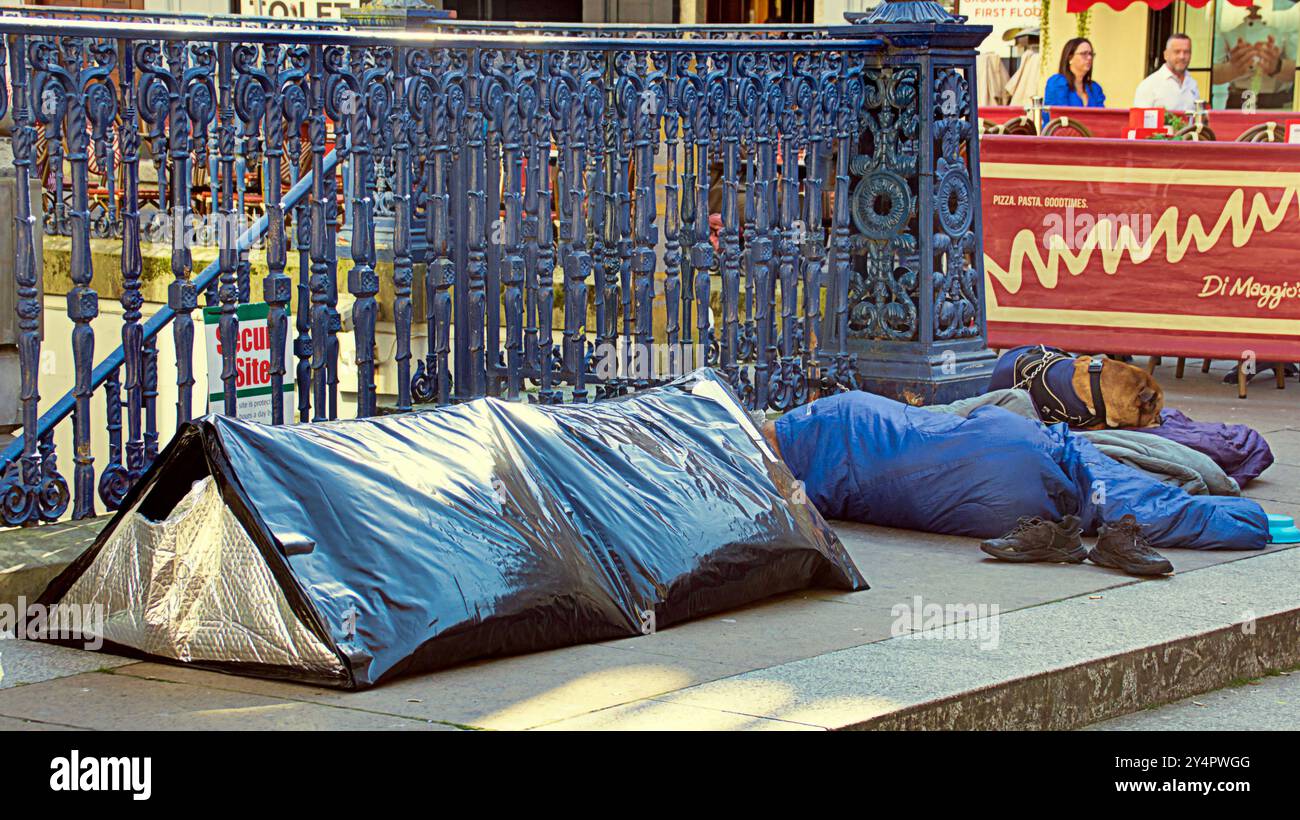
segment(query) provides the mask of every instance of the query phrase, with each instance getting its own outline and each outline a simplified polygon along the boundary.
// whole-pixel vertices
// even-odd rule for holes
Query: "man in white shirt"
[[[1169,37],[1163,54],[1164,63],[1158,70],[1143,80],[1137,88],[1133,106],[1137,108],[1163,108],[1168,111],[1186,112],[1194,110],[1195,104],[1201,97],[1197,81],[1187,73],[1191,55],[1191,41],[1187,34],[1177,33]]]

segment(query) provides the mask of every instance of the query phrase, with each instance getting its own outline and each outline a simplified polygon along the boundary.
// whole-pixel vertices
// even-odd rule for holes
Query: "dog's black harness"
[[[1101,356],[1093,355],[1090,359],[1088,370],[1089,374],[1091,393],[1095,410],[1093,415],[1094,423],[1106,427],[1107,423],[1105,403],[1102,390],[1101,381],[1104,360]]]
[[[1073,427],[1106,426],[1106,410],[1101,387],[1101,378],[1104,359],[1099,356],[1092,356],[1088,369],[1092,396],[1095,410],[1090,412],[1084,402],[1069,386],[1068,381],[1049,379],[1051,367],[1064,361],[1074,362],[1072,357],[1060,350],[1042,345],[1018,355],[1013,366],[1013,387],[1028,390],[1041,420],[1047,423],[1065,422]]]

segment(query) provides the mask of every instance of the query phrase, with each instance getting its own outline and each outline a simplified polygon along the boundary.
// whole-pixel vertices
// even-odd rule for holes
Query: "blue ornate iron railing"
[[[351,20],[339,18],[308,18],[88,8],[69,6],[39,6],[35,7],[0,8],[0,19],[10,17],[61,20],[100,20],[111,23],[211,25],[254,28],[313,29],[333,30],[344,29],[354,24]],[[103,183],[92,190],[90,201],[90,223],[93,237],[121,238],[120,184],[111,172],[116,165],[120,173],[120,150],[110,158],[110,167],[100,168],[92,155],[89,174]],[[62,168],[55,166],[45,193],[44,230],[51,235],[69,235],[67,214],[72,194],[63,184]],[[248,171],[241,155],[237,160],[237,197],[242,211],[245,203],[245,176]],[[209,178],[216,178],[216,145],[209,145]],[[43,172],[49,167],[46,156],[38,157],[38,167]],[[145,236],[151,236],[156,226],[145,222]]]
[[[934,3],[912,0],[863,25],[834,27],[696,27],[685,31],[531,27],[525,35],[469,22],[426,32],[116,23],[110,40],[95,23],[0,17],[10,75],[0,105],[13,108],[23,434],[3,451],[0,515],[12,525],[94,515],[98,499],[113,510],[159,451],[157,334],[170,325],[176,352],[176,420],[194,417],[194,319],[199,293],[220,312],[222,412],[236,414],[238,309],[253,293],[250,247],[264,242],[272,394],[277,396],[292,367],[299,387],[295,420],[273,401],[273,423],[335,419],[340,405],[340,336],[346,317],[356,338],[357,415],[491,396],[550,403],[620,395],[706,362],[720,368],[751,408],[790,409],[819,392],[870,383],[857,351],[922,379],[942,358],[975,359],[984,346],[976,142],[972,116],[974,47],[986,30],[962,25]],[[66,212],[72,286],[66,294],[77,386],[42,415],[39,410],[40,313],[28,188],[44,152],[43,181],[68,192],[51,200]],[[194,276],[191,232],[171,229],[171,277],[166,306],[143,321],[140,171],[147,160],[157,172],[156,210],[181,227],[205,207],[216,222],[217,260]],[[90,174],[97,167],[109,181],[121,239],[122,346],[96,365],[91,321],[100,313],[93,279]],[[395,391],[380,397],[375,352],[381,296],[395,339]],[[92,455],[91,400],[99,389],[106,396],[108,460],[97,476]],[[70,416],[74,455],[71,493],[57,466],[53,430]],[[250,225],[240,192],[260,171],[262,216]],[[352,306],[339,309],[340,252]],[[213,169],[201,196],[193,169]]]

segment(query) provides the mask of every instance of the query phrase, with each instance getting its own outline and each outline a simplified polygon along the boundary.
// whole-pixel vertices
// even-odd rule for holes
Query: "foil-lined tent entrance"
[[[41,601],[104,606],[105,648],[238,673],[361,689],[393,676],[488,657],[641,634],[808,585],[865,590],[865,581],[834,534],[768,447],[723,380],[706,369],[660,388],[594,404],[545,407],[483,399],[436,410],[361,420],[274,427],[213,415],[186,426],[156,461],[91,548],[50,584]]]
[[[96,558],[63,595],[64,604],[102,605],[104,640],[132,646],[145,653],[175,661],[219,662],[237,658],[268,667],[297,667],[312,674],[338,679],[344,674],[338,655],[300,622],[247,532],[223,501],[216,481],[210,475],[194,482],[190,491],[162,521],[154,521],[133,508],[105,541]]]

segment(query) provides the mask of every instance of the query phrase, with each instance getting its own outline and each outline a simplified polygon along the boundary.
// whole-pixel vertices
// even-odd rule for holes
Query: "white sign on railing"
[[[239,323],[236,339],[236,392],[238,417],[268,424],[272,422],[272,390],[270,372],[270,334],[267,326],[268,306],[265,302],[239,305],[236,313]],[[222,379],[222,346],[219,338],[220,306],[204,308],[203,316],[205,328],[209,384],[208,412],[224,412],[224,387]],[[291,333],[285,333],[285,356],[286,370],[282,392],[285,423],[292,423],[295,418],[295,361],[291,353]]]
[[[245,12],[251,16],[270,17],[280,17],[300,19],[325,18],[341,18],[344,10],[360,7],[360,0],[253,0],[244,5]]]

